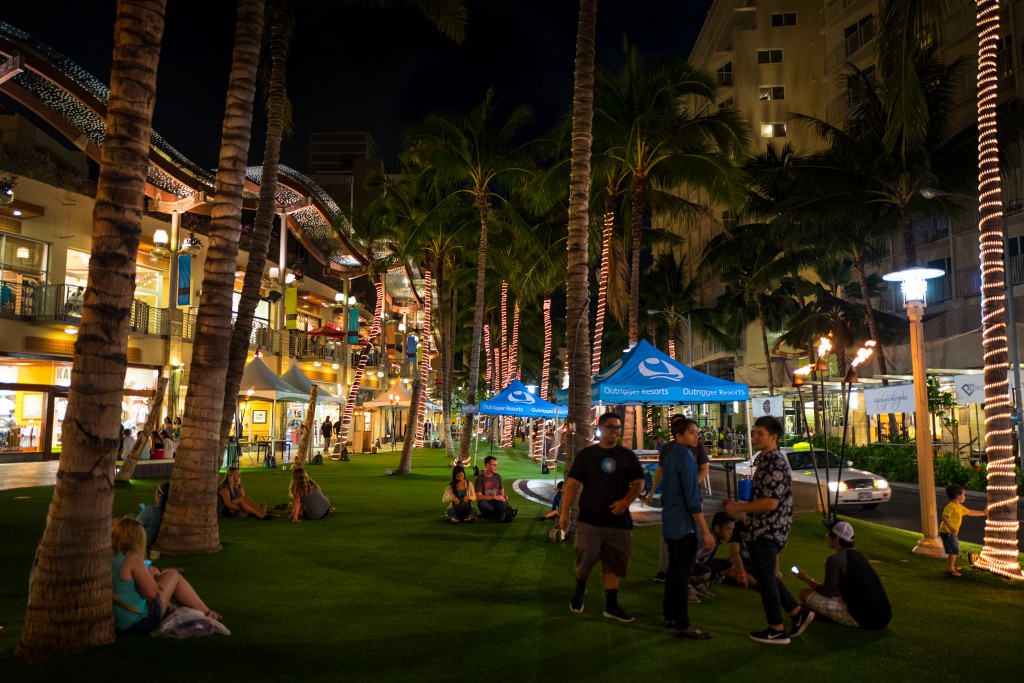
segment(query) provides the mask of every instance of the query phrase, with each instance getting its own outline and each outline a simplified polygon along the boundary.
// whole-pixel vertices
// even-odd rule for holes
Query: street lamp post
[[[885,281],[900,282],[905,301],[905,306],[910,322],[910,340],[915,400],[916,446],[918,467],[920,512],[923,537],[918,542],[913,552],[917,554],[939,557],[946,556],[942,544],[938,537],[938,526],[935,491],[934,462],[929,418],[922,319],[928,279],[939,277],[944,274],[943,270],[931,268],[910,268],[882,276]]]

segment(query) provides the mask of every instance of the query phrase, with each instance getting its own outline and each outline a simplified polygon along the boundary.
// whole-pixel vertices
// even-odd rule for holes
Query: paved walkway
[[[55,485],[56,475],[59,462],[56,460],[42,462],[20,463],[0,464],[0,490],[5,490],[40,486]]]

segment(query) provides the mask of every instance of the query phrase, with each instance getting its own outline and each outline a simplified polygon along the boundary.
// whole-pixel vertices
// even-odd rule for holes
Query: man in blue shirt
[[[699,437],[699,428],[694,420],[684,419],[675,422],[672,427],[673,444],[662,461],[662,523],[664,540],[669,552],[669,562],[663,602],[664,623],[666,627],[677,629],[676,637],[700,640],[711,638],[711,634],[697,629],[690,624],[688,613],[688,584],[694,565],[700,538],[707,549],[714,549],[715,542],[703,514],[699,485],[699,470],[691,449],[696,447]]]

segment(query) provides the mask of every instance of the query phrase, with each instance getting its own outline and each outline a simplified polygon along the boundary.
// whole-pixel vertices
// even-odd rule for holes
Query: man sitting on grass
[[[509,522],[517,515],[518,510],[509,506],[507,497],[504,491],[501,478],[497,471],[498,465],[496,456],[490,455],[484,459],[485,469],[476,479],[475,486],[477,497],[477,503],[481,516],[497,518],[504,522]]]
[[[838,521],[832,525],[827,535],[827,545],[836,552],[826,560],[824,583],[820,583],[800,570],[796,576],[811,587],[800,592],[800,600],[810,609],[842,625],[870,629],[884,629],[891,620],[892,614],[890,603],[880,579],[866,557],[854,548],[854,529],[847,521]]]

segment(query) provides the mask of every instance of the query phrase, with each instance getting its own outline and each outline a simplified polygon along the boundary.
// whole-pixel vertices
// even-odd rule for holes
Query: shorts
[[[805,599],[806,606],[815,612],[839,624],[852,627],[859,628],[859,624],[850,614],[847,605],[841,596],[826,597],[812,590]]]
[[[958,556],[960,552],[958,537],[957,535],[948,533],[939,533],[940,537],[942,541],[945,552],[949,555]]]
[[[162,618],[162,609],[160,599],[147,599],[148,613],[141,618],[125,631],[129,633],[148,634],[160,625]]]
[[[576,569],[577,576],[587,575],[600,559],[603,573],[613,574],[621,578],[626,576],[631,553],[632,539],[631,530],[611,527],[601,527],[579,522],[575,537]]]

